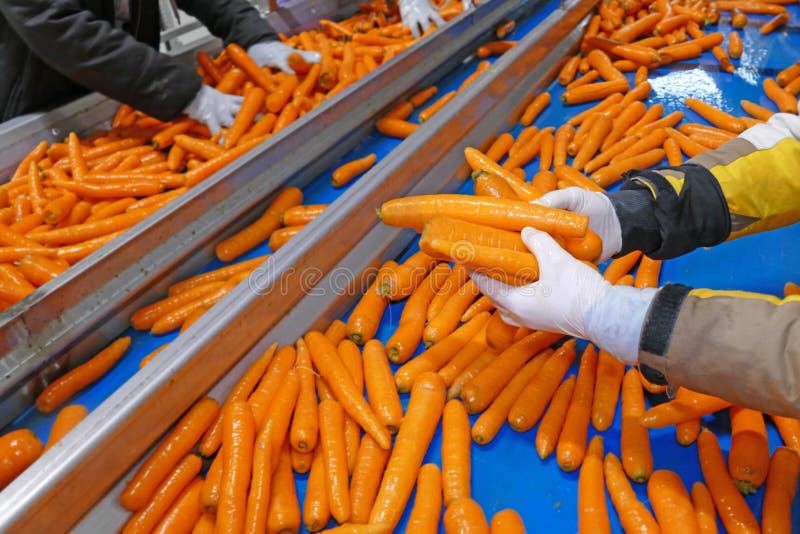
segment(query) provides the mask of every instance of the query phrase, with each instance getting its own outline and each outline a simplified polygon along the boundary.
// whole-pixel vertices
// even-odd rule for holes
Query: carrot
[[[792,503],[796,494],[798,478],[800,474],[800,457],[791,449],[784,447],[779,447],[774,451],[769,467],[769,472],[762,510],[762,533],[789,533],[792,529]]]
[[[542,367],[536,379],[528,384],[523,390],[509,411],[508,420],[512,429],[522,432],[526,431],[533,427],[543,414],[547,404],[551,399],[575,357],[574,340],[570,340],[565,343],[549,357]]]
[[[191,532],[196,524],[203,514],[199,499],[200,492],[202,485],[202,479],[196,476],[183,490],[176,498],[153,530],[153,534],[163,534],[172,533],[187,534]]]
[[[272,89],[272,85],[266,74],[261,68],[247,53],[244,49],[234,43],[230,43],[225,49],[230,60],[238,67],[247,74],[247,75],[254,83],[265,91],[270,92]]]
[[[429,120],[453,99],[457,95],[457,91],[451,91],[443,95],[432,104],[419,113],[419,118],[420,122],[425,122]]]
[[[697,99],[692,98],[688,98],[684,100],[688,107],[714,125],[720,128],[737,134],[744,130],[744,126],[740,120],[726,113],[711,105]]]
[[[418,230],[422,229],[424,221],[436,215],[447,216],[509,230],[521,230],[528,225],[542,230],[557,233],[566,236],[582,237],[588,225],[587,218],[582,215],[506,199],[477,198],[469,195],[455,195],[441,194],[416,197],[412,196],[388,201],[381,206],[379,214],[383,222],[391,226],[411,227]]]
[[[452,358],[446,365],[439,369],[438,373],[442,378],[448,387],[453,384],[457,377],[485,351],[487,350],[486,335],[486,322],[484,325]],[[478,312],[475,316],[479,314],[484,312]]]
[[[629,88],[627,80],[623,79],[617,79],[613,81],[600,82],[588,84],[565,91],[562,96],[563,103],[567,105],[572,105],[599,100],[607,97],[615,93],[623,92],[627,92]]]
[[[394,528],[398,522],[412,490],[423,458],[439,422],[445,402],[445,386],[438,374],[426,372],[418,376],[413,386],[404,422],[399,431],[373,508],[369,519],[369,523],[382,523]]]
[[[49,384],[36,399],[35,403],[40,412],[47,414],[55,410],[75,394],[100,378],[110,370],[124,354],[130,344],[130,337],[123,337],[116,340],[104,349],[82,364],[76,367]]]
[[[688,446],[695,442],[701,429],[701,420],[699,418],[686,421],[676,424],[676,439],[680,445]],[[640,373],[640,378],[643,378]]]
[[[308,347],[315,367],[331,388],[336,398],[350,417],[351,417],[384,448],[388,448],[391,442],[388,431],[381,424],[354,383],[352,378],[342,362],[333,344],[319,332],[314,331],[307,333],[304,339]]]
[[[580,187],[591,191],[600,192],[604,192],[604,189],[588,178],[581,172],[575,168],[564,166],[558,166],[555,170],[555,175],[558,180],[566,182],[575,187]],[[579,165],[586,163],[586,158],[579,158],[580,153],[573,161],[578,161]],[[597,123],[606,122],[606,119],[597,120]],[[581,148],[582,151],[587,146],[586,142]],[[606,125],[610,125],[610,120],[609,118]],[[593,146],[590,150],[594,150]],[[591,157],[592,153],[587,157]],[[597,139],[601,139],[599,136]]]
[[[772,415],[771,417],[783,441],[784,445],[796,451],[800,452],[800,421],[794,418],[784,417]]]
[[[462,314],[461,321],[462,323],[468,321],[478,314],[485,311],[492,312],[495,308],[491,300],[487,296],[482,296],[468,307],[466,311]]]
[[[253,451],[252,476],[246,502],[244,526],[245,532],[261,532],[265,530],[267,518],[271,486],[272,468],[273,461],[271,457],[273,448],[270,442],[271,437],[268,431],[259,433],[255,440]]]
[[[350,516],[350,498],[348,486],[347,456],[344,433],[344,413],[340,404],[335,401],[323,400],[319,406],[320,436],[326,472],[327,490],[332,515],[340,523],[346,522]]]
[[[612,453],[607,453],[603,462],[603,468],[606,486],[624,531],[629,532],[659,532],[659,527],[649,510],[639,501],[630,483],[626,477],[620,460]]]
[[[561,469],[568,472],[576,470],[582,462],[584,457],[588,432],[597,364],[597,354],[593,345],[589,344],[582,355],[577,379],[562,429],[559,436],[556,450],[558,464]]]
[[[620,180],[625,172],[634,169],[644,169],[658,164],[664,157],[664,150],[660,148],[656,148],[618,161],[600,169],[589,177],[603,187],[607,187]]]
[[[168,289],[168,296],[174,296],[197,286],[217,281],[225,281],[237,274],[250,271],[262,263],[269,256],[262,256],[260,257],[251,259],[194,276],[175,283]]]
[[[190,454],[184,457],[171,471],[160,485],[145,507],[132,516],[122,529],[123,533],[127,534],[151,532],[168,511],[172,503],[178,498],[185,488],[191,484],[199,473],[203,463],[198,456]]]
[[[569,58],[564,64],[559,72],[557,79],[561,85],[566,86],[574,80],[581,59],[579,55],[576,55]]]
[[[590,70],[579,78],[573,81],[566,86],[566,89],[569,90],[584,85],[595,82],[599,79],[600,75],[596,70]]]
[[[645,104],[637,100],[629,103],[623,102],[624,108],[618,117],[613,122],[613,127],[602,142],[602,149],[606,150],[623,137],[645,114],[647,110]],[[644,87],[649,89],[649,83],[646,82],[636,87]],[[627,95],[635,94],[633,91]]]
[[[523,126],[530,126],[534,121],[549,104],[551,99],[550,93],[544,92],[534,97],[532,101],[528,104],[521,115],[520,122]]]
[[[670,166],[677,166],[683,164],[683,157],[679,146],[675,139],[671,138],[668,138],[664,140],[663,146],[668,162]]]
[[[84,159],[79,140],[75,132],[70,132],[68,139],[69,160],[72,177],[75,180],[83,180],[88,174],[88,168]]]
[[[299,388],[290,430],[290,440],[293,450],[304,452],[313,450],[316,445],[318,433],[318,413],[313,373],[307,347],[302,339],[298,339],[297,343],[295,367],[299,383]]]
[[[256,426],[259,430],[258,435],[258,444],[271,447],[270,455],[271,463],[270,470],[274,471],[279,460],[281,447],[287,436],[297,399],[299,388],[299,381],[295,369],[290,369],[285,374],[274,396],[270,401],[268,407],[264,413],[256,413],[257,409],[253,409]]]
[[[414,107],[412,103],[408,101],[402,101],[382,116],[386,117],[393,118],[404,120],[408,118],[414,111]]]
[[[526,183],[516,175],[489,158],[485,155],[471,147],[465,148],[465,154],[468,164],[472,167],[473,171],[481,170],[488,173],[494,174],[504,179],[517,195],[520,199],[528,202],[536,199],[540,197],[542,193],[532,186]],[[514,147],[512,146],[508,153],[513,154]]]
[[[45,451],[51,448],[67,434],[88,415],[88,411],[86,407],[81,405],[76,404],[67,406],[60,410],[51,428],[49,436],[46,444],[44,450]]]
[[[707,429],[703,429],[698,437],[697,444],[699,459],[705,482],[713,498],[717,510],[725,528],[729,532],[759,532],[758,523],[734,483],[729,474],[716,436]]]
[[[405,138],[415,132],[420,126],[403,120],[386,117],[382,117],[376,121],[376,129],[382,134],[390,137]]]
[[[226,133],[223,145],[225,149],[229,149],[235,146],[242,135],[244,135],[251,127],[257,115],[263,108],[266,96],[264,90],[260,87],[255,87],[244,93],[244,100],[232,124]],[[271,99],[275,93],[271,93],[267,103],[271,103]]]
[[[504,509],[495,513],[490,522],[490,532],[493,534],[507,534],[524,533],[525,531],[524,525],[522,519],[517,512],[511,509]]]
[[[232,261],[268,238],[281,225],[280,214],[291,207],[299,205],[302,201],[302,193],[298,188],[291,187],[281,190],[259,219],[235,234],[220,242],[215,249],[217,257],[222,261]]]
[[[611,60],[606,53],[599,49],[595,49],[588,54],[586,58],[590,67],[597,71],[604,80],[609,81],[624,79],[624,75],[613,65]]]
[[[485,410],[494,399],[533,355],[537,354],[563,337],[561,334],[541,332],[533,332],[515,343],[498,356],[477,376],[461,390],[461,398],[469,413],[477,413]]]
[[[663,14],[656,12],[645,16],[631,23],[624,25],[611,34],[611,38],[622,43],[631,43],[641,36],[652,33],[656,26],[663,19]]]
[[[581,145],[571,165],[573,169],[582,169],[586,165],[610,134],[613,127],[613,122],[610,116],[605,115],[601,115],[594,123],[585,139]]]
[[[378,340],[369,340],[364,347],[363,356],[364,375],[369,403],[379,420],[384,424],[391,434],[396,434],[403,417],[402,407],[395,387],[394,380],[387,356],[383,346]]]
[[[200,517],[194,526],[193,530],[190,532],[193,534],[214,534],[215,528],[215,517],[210,513],[206,510]]]
[[[315,532],[322,530],[329,521],[330,517],[330,506],[327,493],[325,467],[321,446],[313,451],[313,459],[306,488],[306,495],[303,507],[303,521],[308,531]]]
[[[709,534],[717,534],[717,528],[716,512],[713,499],[707,487],[701,482],[695,482],[692,487],[691,494],[692,504],[695,510],[699,527],[701,532]]]
[[[647,428],[659,428],[714,413],[730,406],[730,402],[711,396],[691,391],[680,387],[674,399],[649,409],[641,416],[640,423]]]
[[[430,463],[421,466],[418,474],[415,500],[408,523],[408,531],[423,534],[437,534],[439,522],[441,516],[442,500],[442,477],[437,465]]]
[[[458,499],[469,498],[470,494],[470,422],[466,411],[463,405],[459,400],[454,399],[446,402],[442,416],[442,479],[444,502],[446,507]]]
[[[295,482],[292,470],[290,448],[287,442],[282,449],[277,469],[273,472],[270,484],[270,498],[267,522],[267,532],[299,532],[301,521],[301,515],[295,487]]]
[[[554,451],[563,427],[575,386],[575,376],[570,376],[561,383],[556,391],[550,404],[539,425],[535,439],[537,453],[541,459],[545,459]]]
[[[438,90],[437,86],[430,86],[416,93],[409,98],[409,102],[416,108],[418,108],[425,104],[431,98],[437,94]]]
[[[29,253],[29,250],[23,249],[24,255],[15,258],[19,271],[31,282],[38,287],[48,282],[66,270],[66,267],[59,261],[42,256]],[[4,250],[3,246],[0,251]]]
[[[480,58],[486,58],[495,55],[500,55],[511,49],[516,43],[516,41],[493,41],[480,46],[476,50],[476,55]]]
[[[741,57],[743,49],[742,41],[740,35],[735,31],[731,31],[729,34],[728,47],[728,51],[731,58],[738,59]]]
[[[458,292],[458,290],[468,279],[468,273],[464,265],[456,264],[453,268],[450,274],[441,286],[434,297],[431,301],[426,312],[426,319],[431,320],[439,313],[449,299]]]
[[[622,417],[621,440],[621,457],[625,471],[630,479],[640,483],[646,482],[653,470],[653,460],[648,431],[639,421],[645,410],[644,398],[641,384],[639,380],[638,373],[635,369],[629,369],[625,374],[622,384]]]
[[[489,317],[488,311],[479,314],[420,355],[400,367],[395,374],[395,381],[398,391],[405,392],[410,390],[418,377],[424,372],[437,371],[445,365],[454,357],[455,353],[465,345],[483,328]]]
[[[154,493],[160,482],[194,446],[206,430],[214,421],[220,412],[220,407],[217,401],[209,397],[204,397],[193,406],[184,416],[139,469],[133,479],[127,484],[120,497],[121,504],[126,508],[133,511],[142,509]]]
[[[215,514],[219,498],[219,492],[221,484],[223,467],[223,458],[222,454],[217,454],[209,467],[201,489],[200,498],[201,504],[208,513]]]
[[[369,155],[349,162],[342,165],[333,171],[332,176],[332,183],[334,187],[342,187],[348,184],[357,176],[365,172],[375,164],[377,157],[374,153]]]
[[[789,14],[784,12],[778,14],[763,25],[760,29],[760,34],[765,35],[771,33],[788,22],[790,18]]]
[[[502,157],[506,155],[508,151],[514,143],[514,139],[512,135],[508,133],[502,133],[495,140],[486,152],[486,156],[498,163]]]
[[[455,500],[451,505],[446,508],[443,519],[443,522],[446,534],[454,534],[458,533],[471,534],[489,534],[489,527],[482,509],[479,504],[470,498],[466,497]]]
[[[0,491],[8,485],[43,453],[44,449],[43,445],[33,432],[27,429],[19,429],[3,434],[0,438],[0,470]]]
[[[421,251],[412,255],[403,263],[387,273],[378,289],[378,293],[392,300],[399,300],[409,296],[436,265],[437,261]]]
[[[221,281],[216,281],[192,287],[176,295],[163,299],[139,309],[132,315],[130,321],[133,328],[137,330],[149,330],[157,320],[166,314],[183,306],[193,301],[216,291],[225,284]]]
[[[353,471],[350,488],[351,506],[351,514],[350,521],[359,524],[366,523],[369,519],[369,514],[374,502],[390,452],[382,448],[368,435],[363,435]]]
[[[313,451],[307,452],[299,452],[292,449],[290,451],[293,471],[298,474],[304,474],[309,473],[313,461],[314,453]]]
[[[359,301],[351,313],[347,323],[348,337],[359,345],[374,337],[380,323],[384,311],[388,302],[387,298],[378,293],[378,289],[388,277],[388,273],[398,265],[394,261],[385,263],[380,269],[376,278]]]
[[[517,327],[506,324],[503,320],[499,312],[495,311],[487,323],[485,336],[487,345],[491,348],[497,351],[502,351],[509,347],[513,342],[514,335],[517,331]]]
[[[590,441],[585,459],[581,466],[578,483],[578,533],[586,533],[611,532],[606,505],[603,470],[603,438],[597,434]]]
[[[266,370],[262,375],[258,384],[246,398],[252,409],[257,428],[261,429],[270,412],[273,401],[278,395],[281,387],[287,376],[294,366],[296,359],[296,350],[291,346],[286,346],[278,350]],[[210,433],[207,433],[199,447],[200,452],[204,454],[207,452],[206,443]],[[234,400],[238,400],[242,398],[237,395]],[[272,461],[276,461],[277,457],[273,456]],[[275,350],[270,346],[269,352]]]
[[[494,174],[482,171],[477,171],[472,174],[474,182],[474,190],[476,195],[483,196],[488,196],[496,198],[519,199],[513,188],[504,180],[498,176]]]
[[[256,434],[256,424],[249,404],[243,401],[235,401],[225,406],[223,410],[222,439],[223,473],[216,515],[216,529],[222,532],[240,532],[244,530],[247,495],[252,470],[253,450]]]
[[[655,470],[647,484],[647,492],[661,531],[665,533],[700,533],[696,514],[689,496],[679,476],[670,470]]]
[[[795,96],[779,86],[775,80],[771,78],[765,78],[763,82],[763,88],[766,95],[769,99],[773,101],[781,112],[792,113],[797,114],[798,109],[797,100]]]
[[[786,85],[784,89],[790,94],[796,96],[800,93],[800,77],[799,77]]]
[[[746,100],[741,100],[740,103],[742,109],[753,117],[765,121],[769,119],[774,113],[774,112],[768,109]]]
[[[754,493],[766,480],[769,467],[769,445],[767,440],[766,429],[762,414],[756,411],[732,406],[729,410],[731,423],[731,445],[728,460],[728,466],[730,474],[740,491],[745,495]]]

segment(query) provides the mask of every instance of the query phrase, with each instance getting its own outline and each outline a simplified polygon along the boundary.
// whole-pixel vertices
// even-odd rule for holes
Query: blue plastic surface
[[[472,445],[472,496],[481,504],[488,519],[500,509],[512,508],[520,513],[529,533],[545,529],[558,532],[577,531],[577,473],[565,473],[559,469],[553,457],[540,461],[533,447],[536,428],[526,433],[515,433],[506,425],[489,445]],[[795,60],[800,41],[795,28],[765,37],[759,35],[758,26],[769,17],[753,15],[750,24],[742,33],[745,52],[733,75],[722,72],[710,52],[697,59],[650,71],[650,79],[653,89],[648,104],[661,102],[668,112],[685,110],[684,122],[704,122],[686,108],[682,101],[687,97],[700,98],[736,115],[744,115],[738,103],[740,99],[747,99],[769,108],[775,109],[762,93],[761,82],[764,76],[772,76]],[[694,286],[718,289],[738,289],[778,294],[787,280],[800,280],[800,248],[795,245],[800,239],[800,224],[779,230],[724,244],[709,250],[698,250],[683,257],[664,262],[660,282],[679,282]],[[173,339],[176,333],[160,336],[129,330],[134,342],[125,357],[108,375],[70,400],[92,410],[138,370],[139,361],[154,349]],[[679,474],[687,488],[702,479],[695,446],[680,447],[671,428],[650,431],[656,469],[671,469]],[[559,100],[564,89],[556,82],[549,88],[553,102],[534,123],[539,127],[558,126],[567,118],[593,105],[564,107]],[[332,189],[329,177],[335,165],[304,189],[304,204],[331,203],[346,189]],[[336,165],[374,152],[381,159],[402,141],[376,134],[363,141]],[[44,442],[56,415],[44,416],[31,408],[2,432],[22,427],[32,429]],[[437,82],[440,95],[457,88],[474,70],[479,60],[474,58]],[[377,337],[386,343],[396,327],[405,302],[388,305]],[[538,12],[518,25],[511,39],[519,39],[552,11],[558,3],[551,0]],[[716,432],[725,451],[729,448],[729,426],[726,417],[707,417],[705,423]],[[619,454],[619,409],[613,426],[603,434],[605,450]],[[424,461],[440,464],[441,434],[438,430]],[[759,517],[763,490],[746,500]],[[299,500],[303,503],[307,475],[296,475]],[[770,447],[780,446],[780,438],[772,425],[768,424]],[[242,258],[246,259],[270,253],[265,243]],[[622,532],[609,499],[608,505],[613,531]],[[639,499],[647,503],[646,486],[634,484]],[[413,493],[398,530],[404,530],[414,497]],[[718,29],[726,33],[730,30],[729,18],[724,13]],[[538,159],[524,168],[530,178],[538,169]],[[402,260],[418,249],[416,243],[397,260]],[[214,260],[203,271],[220,267],[221,263]],[[471,193],[471,182],[466,182],[460,192]],[[795,525],[800,509],[796,502],[793,509]],[[792,18],[796,19],[800,9],[791,5]],[[516,136],[522,128],[518,125],[511,132]],[[569,373],[576,374],[577,363]],[[404,406],[409,395],[402,395]],[[416,111],[410,120],[417,122]],[[590,437],[597,433],[590,427]]]

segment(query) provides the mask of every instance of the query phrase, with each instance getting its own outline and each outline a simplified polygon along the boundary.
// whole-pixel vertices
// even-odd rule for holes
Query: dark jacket
[[[157,0],[130,0],[130,33],[114,27],[114,0],[0,0],[0,123],[21,114],[53,108],[92,90],[124,103],[162,120],[169,120],[180,114],[195,96],[202,82],[192,67],[157,52],[160,26]],[[245,0],[177,0],[178,7],[200,20],[214,34],[228,43],[235,42],[245,48],[260,41],[276,39],[275,33]]]

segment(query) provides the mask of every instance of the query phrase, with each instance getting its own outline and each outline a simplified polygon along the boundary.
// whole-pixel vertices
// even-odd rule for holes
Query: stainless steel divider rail
[[[187,275],[213,257],[213,241],[230,234],[252,221],[279,188],[287,184],[306,185],[371,131],[377,114],[424,82],[437,79],[453,67],[504,18],[530,8],[536,1],[492,0],[455,20],[330,100],[330,104],[317,109],[205,181],[0,315],[0,405],[0,425],[4,425],[27,407],[46,379],[62,371],[67,362],[78,363],[126,328],[130,308],[153,298],[148,291],[156,284],[164,284]],[[104,105],[91,98],[60,111],[77,120]]]
[[[342,291],[342,272],[358,277],[384,260],[398,255],[414,238],[413,232],[387,227],[377,222],[374,209],[385,200],[407,194],[422,194],[455,190],[469,173],[463,163],[464,146],[485,146],[496,134],[509,128],[516,120],[530,97],[553,79],[565,56],[576,48],[596,0],[573,0],[554,12],[512,50],[497,61],[491,73],[476,82],[432,119],[428,128],[412,135],[345,197],[338,209],[326,212],[310,226],[306,239],[309,249],[276,255],[187,331],[186,339],[178,339],[110,398],[66,440],[65,447],[76,452],[49,463],[63,472],[60,485],[32,473],[13,487],[52,495],[54,487],[74,487],[82,477],[108,478],[102,469],[111,469],[106,458],[113,454],[121,461],[120,447],[125,444],[125,461],[133,447],[144,453],[152,443],[148,438],[166,430],[167,425],[153,423],[173,420],[210,387],[210,396],[223,400],[231,387],[270,343],[290,344],[311,328],[323,328],[350,307],[361,293]],[[76,533],[118,528],[128,515],[117,502],[127,477],[123,476],[76,528]],[[297,274],[308,267],[329,273],[314,284],[312,293]],[[81,449],[78,436],[87,436]],[[293,268],[295,276],[281,276]]]

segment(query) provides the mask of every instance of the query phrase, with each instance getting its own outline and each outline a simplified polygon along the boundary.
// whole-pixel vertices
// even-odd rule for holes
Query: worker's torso
[[[0,70],[3,74],[0,78],[0,123],[22,114],[51,109],[86,93],[86,89],[51,67],[37,55],[11,26],[5,16],[0,11]],[[138,40],[158,47],[160,30],[158,0],[74,0],[75,7],[90,11],[96,19],[121,26]],[[52,50],[51,63],[58,65],[58,50]],[[91,56],[92,49],[87,47],[87,56]],[[43,48],[52,49],[45,43]],[[118,13],[122,20],[117,20]],[[130,65],[134,70],[137,65]]]

